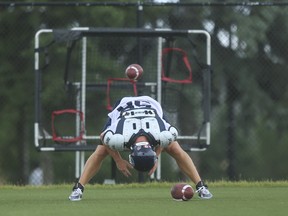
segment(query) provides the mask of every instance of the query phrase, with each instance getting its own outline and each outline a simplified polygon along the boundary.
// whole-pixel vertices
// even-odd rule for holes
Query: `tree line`
[[[226,179],[235,180],[244,179],[251,180],[271,179],[275,180],[287,178],[287,171],[283,165],[288,162],[285,153],[288,148],[286,144],[288,139],[286,131],[288,113],[286,108],[287,98],[287,60],[288,6],[251,6],[247,5],[217,6],[183,6],[176,5],[153,6],[152,2],[150,6],[144,6],[141,11],[133,5],[119,6],[70,7],[64,6],[2,6],[0,16],[0,56],[1,62],[0,71],[1,77],[0,84],[0,137],[1,141],[0,148],[0,182],[8,182],[26,184],[30,173],[34,166],[49,157],[52,162],[47,172],[52,172],[53,182],[73,181],[73,153],[59,154],[40,153],[36,151],[33,144],[34,100],[34,35],[37,30],[44,28],[69,28],[77,26],[106,27],[133,27],[187,29],[206,29],[212,36],[212,65],[213,69],[212,80],[212,130],[211,147],[203,153],[195,153],[199,161],[200,170],[208,179]],[[106,175],[106,170],[99,178]]]

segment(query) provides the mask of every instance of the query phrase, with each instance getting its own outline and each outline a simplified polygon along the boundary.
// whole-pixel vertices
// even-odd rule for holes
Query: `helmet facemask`
[[[149,143],[150,142],[138,142],[131,146],[131,153],[129,156],[129,161],[135,169],[142,172],[146,172],[151,170],[157,161],[157,159],[156,152],[154,151]]]

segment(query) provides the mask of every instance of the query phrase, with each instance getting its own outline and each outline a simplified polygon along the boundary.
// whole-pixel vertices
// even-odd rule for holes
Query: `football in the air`
[[[176,183],[171,189],[171,195],[174,200],[181,201],[186,201],[190,200],[193,196],[194,195],[194,191],[191,185],[184,183]]]
[[[143,73],[143,68],[138,64],[132,64],[130,65],[126,68],[125,73],[126,77],[130,79],[131,80],[137,81],[138,80],[142,77]]]

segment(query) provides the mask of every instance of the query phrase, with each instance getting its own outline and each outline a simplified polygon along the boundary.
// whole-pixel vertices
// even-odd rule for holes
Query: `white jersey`
[[[126,149],[131,147],[139,136],[145,136],[152,147],[158,146],[159,145],[163,147],[168,146],[171,142],[176,141],[178,134],[177,129],[170,125],[163,117],[163,111],[160,104],[152,98],[147,96],[140,96],[138,97],[126,97],[122,98],[119,102],[114,108],[108,115],[109,118],[104,130],[102,142],[106,145],[113,149],[120,150]]]
[[[139,96],[137,97],[125,97],[120,100],[120,101],[108,115],[110,121],[106,126],[106,128],[104,128],[104,132],[108,130],[111,130],[114,134],[116,131],[116,129],[119,122],[121,118],[121,113],[122,115],[123,111],[135,109],[139,109],[143,108],[143,109],[147,108],[154,109],[162,121],[164,125],[164,130],[168,130],[171,125],[166,121],[163,118],[163,111],[161,105],[154,99],[148,96]]]

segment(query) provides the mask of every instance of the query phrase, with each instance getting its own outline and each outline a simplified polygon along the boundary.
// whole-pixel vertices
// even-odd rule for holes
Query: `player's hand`
[[[127,177],[131,176],[130,170],[128,169],[133,169],[133,166],[127,161],[123,159],[120,160],[116,163],[117,167],[122,173],[123,175]]]

